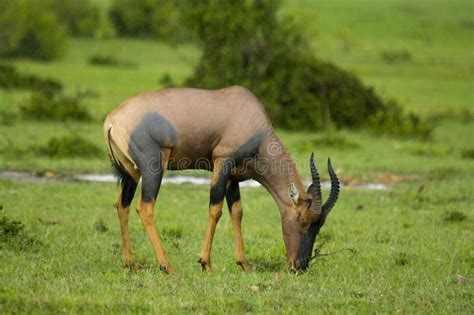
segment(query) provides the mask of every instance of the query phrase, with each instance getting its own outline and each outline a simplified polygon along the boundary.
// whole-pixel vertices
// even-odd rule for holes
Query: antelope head
[[[300,234],[297,258],[298,263],[295,269],[307,270],[311,258],[315,239],[326,220],[328,215],[336,203],[339,194],[340,186],[338,178],[331,164],[330,159],[328,159],[328,169],[331,181],[331,188],[329,196],[327,200],[324,204],[322,202],[320,177],[314,162],[314,154],[312,153],[310,159],[310,167],[312,179],[312,183],[308,188],[307,192],[311,199],[302,200],[299,196],[298,192],[295,187],[290,187],[289,193],[294,202],[300,226]]]

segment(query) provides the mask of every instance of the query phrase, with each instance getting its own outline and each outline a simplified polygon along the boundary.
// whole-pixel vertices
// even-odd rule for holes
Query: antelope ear
[[[299,194],[298,189],[297,189],[295,184],[293,183],[291,183],[289,187],[289,196],[293,201],[294,204],[297,204],[299,199]]]

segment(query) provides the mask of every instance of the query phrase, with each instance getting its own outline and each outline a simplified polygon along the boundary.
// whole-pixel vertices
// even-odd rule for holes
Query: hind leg
[[[118,200],[116,204],[116,210],[119,218],[120,224],[122,243],[123,250],[122,250],[125,262],[125,266],[130,266],[132,263],[132,254],[129,235],[128,225],[130,205],[135,193],[137,185],[133,179],[129,178],[125,178],[121,180],[119,193]]]
[[[142,189],[140,201],[138,205],[137,210],[154,250],[157,261],[160,266],[160,269],[173,274],[175,270],[169,262],[167,258],[158,233],[157,232],[154,223],[154,215],[153,213],[157,195],[158,195],[164,171],[167,165],[169,154],[169,150],[164,150],[159,156],[159,158],[156,158],[147,162],[147,168],[142,168]]]

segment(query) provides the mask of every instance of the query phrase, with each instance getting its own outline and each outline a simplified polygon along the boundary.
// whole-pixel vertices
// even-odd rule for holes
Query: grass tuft
[[[406,266],[410,263],[410,259],[408,254],[404,252],[399,252],[401,253],[397,253],[394,257],[394,261],[397,266]]]
[[[182,228],[176,227],[178,228],[170,227],[164,227],[160,233],[164,239],[171,239],[178,240],[182,238],[183,234]]]
[[[462,158],[467,159],[474,159],[474,148],[467,148],[469,149],[464,149],[462,152]]]
[[[94,229],[98,232],[103,233],[108,231],[109,229],[105,223],[102,219],[98,219],[94,224]]]
[[[20,221],[11,219],[4,215],[0,215],[0,249],[6,248],[11,250],[22,251],[26,251],[30,250],[35,251],[43,244],[40,241],[33,238],[28,235],[25,230],[25,225]]]
[[[453,211],[449,211],[444,217],[444,221],[448,223],[452,223],[461,222],[465,221],[467,219],[467,215],[462,212],[454,210]]]

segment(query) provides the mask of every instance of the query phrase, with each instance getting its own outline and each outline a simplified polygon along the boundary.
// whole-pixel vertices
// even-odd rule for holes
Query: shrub
[[[25,225],[21,221],[13,220],[8,217],[4,215],[0,215],[0,249],[4,247],[4,246],[9,249],[24,251],[27,250],[37,250],[42,244],[40,241],[33,238],[28,235],[25,230]]]
[[[70,135],[72,136],[55,137],[49,140],[49,141],[45,146],[41,146],[37,148],[37,152],[43,155],[48,156],[52,158],[73,157],[95,157],[100,156],[101,150],[93,143],[88,140],[76,135]]]
[[[2,110],[0,110],[0,125],[7,126],[13,125],[15,121],[16,117],[16,114],[14,113]]]
[[[387,51],[389,50],[385,51],[380,52],[380,57],[381,57],[383,61],[389,64],[399,63],[408,62],[412,60],[412,56],[410,52],[406,50],[398,50],[400,51],[394,50]]]
[[[183,10],[183,20],[202,45],[203,52],[192,76],[186,80],[186,84],[211,89],[237,84],[249,87],[264,103],[271,119],[277,126],[289,129],[305,129],[318,130],[333,124],[338,127],[358,128],[371,125],[378,130],[385,126],[381,123],[388,121],[392,124],[387,133],[404,135],[410,132],[414,134],[425,133],[424,125],[416,115],[407,116],[394,102],[385,102],[376,95],[372,88],[365,86],[356,76],[329,63],[322,62],[315,57],[304,32],[289,19],[280,20],[276,17],[280,1],[243,1],[210,0],[197,3],[189,1]],[[396,128],[394,124],[403,122],[403,129]]]
[[[164,87],[171,87],[175,85],[175,84],[170,74],[169,73],[165,73],[159,80],[159,84],[163,86]]]
[[[23,116],[30,118],[41,120],[57,120],[59,121],[68,120],[87,121],[93,119],[86,108],[82,105],[81,101],[83,97],[82,95],[70,96],[58,95],[60,94],[52,95],[46,95],[42,93],[33,92],[27,100],[20,103],[20,111]]]
[[[307,152],[313,150],[316,148],[329,148],[341,150],[350,150],[359,149],[360,145],[347,139],[344,135],[340,134],[335,131],[329,131],[315,137],[311,137],[310,139],[305,138],[304,141],[300,141],[296,143],[296,149],[301,152]]]
[[[54,13],[50,11],[44,1],[30,0],[5,0],[0,2],[0,56],[9,57],[26,57],[35,59],[48,60],[58,58],[64,51],[66,40],[66,34],[65,30],[59,23]]]
[[[113,0],[111,7],[109,11],[109,16],[115,28],[117,34],[121,36],[140,37],[152,37],[175,41],[180,41],[187,38],[187,32],[180,24],[180,14],[181,12],[179,2],[171,0],[163,0],[159,1],[147,0]]]
[[[137,66],[131,62],[119,60],[112,56],[104,55],[92,55],[88,60],[89,63],[93,65],[102,66],[123,67],[132,67]]]
[[[48,78],[42,78],[37,76],[24,74],[20,74],[13,66],[0,64],[0,88],[7,89],[29,89],[38,91],[46,95],[51,95],[61,91],[62,87],[61,83],[55,80]]]
[[[388,104],[367,119],[368,124],[372,130],[379,134],[392,135],[396,135],[404,137],[413,136],[425,139],[430,137],[432,132],[432,126],[418,116],[412,113],[406,114],[399,105],[393,102],[386,103]]]
[[[443,219],[444,219],[445,222],[449,223],[453,223],[465,221],[467,219],[467,215],[466,215],[462,212],[453,210],[446,213]]]
[[[98,7],[92,4],[90,0],[44,0],[42,2],[49,1],[49,7],[54,13],[58,21],[65,27],[69,34],[76,36],[82,36],[91,37],[95,35],[99,26],[100,18],[100,12]]]
[[[474,159],[474,148],[470,148],[462,150],[462,158],[467,159]]]
[[[102,219],[98,219],[94,224],[94,229],[98,232],[99,232],[103,233],[108,231],[109,229],[105,223]]]

